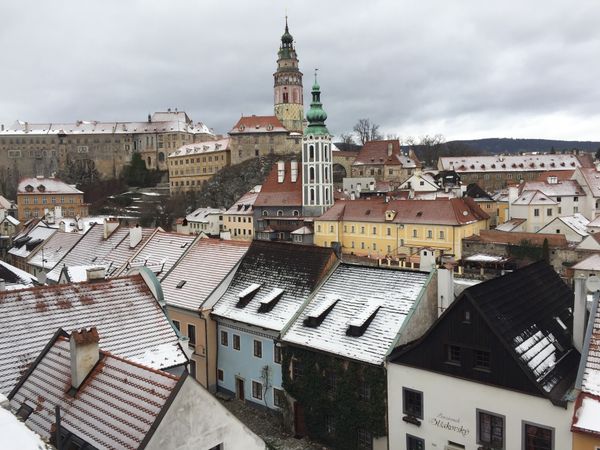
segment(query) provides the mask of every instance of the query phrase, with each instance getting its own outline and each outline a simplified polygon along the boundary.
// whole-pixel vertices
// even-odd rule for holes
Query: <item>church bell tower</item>
[[[299,69],[297,55],[294,46],[293,38],[289,31],[286,17],[285,31],[281,38],[281,45],[278,53],[277,66],[277,70],[274,74],[274,113],[288,131],[293,132],[302,133],[304,115],[303,110],[303,95],[302,74]]]

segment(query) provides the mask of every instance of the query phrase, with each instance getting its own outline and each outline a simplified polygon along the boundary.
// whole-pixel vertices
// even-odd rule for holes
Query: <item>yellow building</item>
[[[168,165],[170,185],[170,192],[184,192],[193,190],[197,190],[216,173],[225,167],[230,166],[230,159],[229,138],[212,141],[207,141],[200,143],[184,145],[179,148],[168,156]]]
[[[489,227],[489,216],[471,199],[445,198],[433,200],[397,200],[386,202],[382,199],[339,201],[329,210],[315,221],[315,244],[321,246],[330,246],[336,242],[341,244],[342,253],[375,258],[407,258],[425,248],[433,249],[438,255],[454,255],[456,259],[461,259],[461,240]]]
[[[224,231],[229,231],[231,240],[250,241],[254,238],[254,225],[253,221],[254,205],[262,186],[258,185],[252,189],[235,202],[236,203],[223,214],[223,227]]]
[[[88,216],[88,204],[84,202],[83,192],[68,184],[56,178],[52,178],[37,177],[35,178],[24,178],[20,180],[17,190],[17,197],[18,219],[23,222],[33,218],[42,218],[49,212],[58,216],[65,217],[84,217]]]

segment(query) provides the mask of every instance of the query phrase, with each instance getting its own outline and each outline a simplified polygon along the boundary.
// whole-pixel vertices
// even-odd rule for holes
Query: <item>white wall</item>
[[[443,450],[449,441],[464,445],[466,450],[476,450],[479,446],[476,441],[477,437],[476,410],[480,409],[492,413],[505,416],[505,450],[522,450],[522,421],[527,421],[555,429],[554,450],[569,450],[572,445],[570,427],[573,411],[573,405],[571,401],[567,409],[555,406],[548,400],[542,398],[409,367],[396,364],[388,364],[388,406],[390,450],[404,450],[406,446],[406,434],[425,439],[425,448]],[[420,427],[403,421],[402,387],[423,391],[423,418]],[[461,432],[443,428],[446,424],[456,427]]]
[[[207,450],[219,444],[225,449],[264,450],[266,447],[264,442],[225,408],[211,394],[192,378],[188,376],[173,402],[147,445],[146,450]]]

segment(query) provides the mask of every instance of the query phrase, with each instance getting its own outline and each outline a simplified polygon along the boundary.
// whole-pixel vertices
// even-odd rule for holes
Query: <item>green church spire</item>
[[[312,99],[309,111],[307,112],[306,117],[309,123],[304,132],[305,135],[329,135],[329,132],[326,127],[325,122],[327,115],[325,111],[323,110],[320,98],[321,91],[317,79],[317,69],[315,69],[315,80],[312,89]]]

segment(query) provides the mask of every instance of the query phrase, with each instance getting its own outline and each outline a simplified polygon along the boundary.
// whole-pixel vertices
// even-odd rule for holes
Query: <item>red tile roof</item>
[[[339,201],[317,220],[340,221],[338,220],[373,222],[377,223],[386,222],[386,211],[396,211],[391,223],[461,225],[487,219],[490,217],[470,198],[446,198],[431,200],[395,200],[385,203],[383,199],[375,199],[367,200]]]
[[[420,162],[402,154],[400,144],[398,140],[382,140],[378,141],[371,141],[364,144],[358,155],[352,165],[377,164],[396,165],[400,165],[404,167],[412,167],[410,168],[420,167]],[[392,152],[390,156],[388,156],[388,149],[390,144],[392,147]]]
[[[6,393],[11,389],[22,372],[37,356],[57,329],[62,328],[68,331],[96,326],[101,337],[103,347],[112,353],[139,361],[158,346],[169,346],[173,359],[157,360],[152,367],[165,368],[180,365],[187,361],[179,345],[179,339],[170,322],[141,276],[116,278],[105,281],[39,287],[15,291],[0,292],[0,379],[0,392]]]
[[[55,425],[55,406],[61,406],[61,428],[99,449],[117,448],[137,449],[152,430],[161,412],[169,406],[169,400],[177,393],[177,386],[181,379],[168,373],[151,369],[100,350],[101,358],[74,395],[70,395],[71,381],[71,359],[69,339],[63,331],[53,341],[46,352],[38,359],[37,363],[11,396],[10,407],[15,413],[24,402],[34,408],[26,423],[29,427],[43,437],[50,439]]]
[[[231,134],[244,133],[253,133],[276,132],[287,132],[287,130],[276,116],[257,116],[253,115],[251,116],[242,116],[229,133]]]
[[[298,160],[298,175],[295,182],[291,182],[291,161],[285,161],[285,174],[283,183],[278,183],[278,170],[277,163],[274,164],[269,174],[263,184],[260,192],[254,204],[255,207],[264,206],[295,206],[302,207],[302,164]]]

